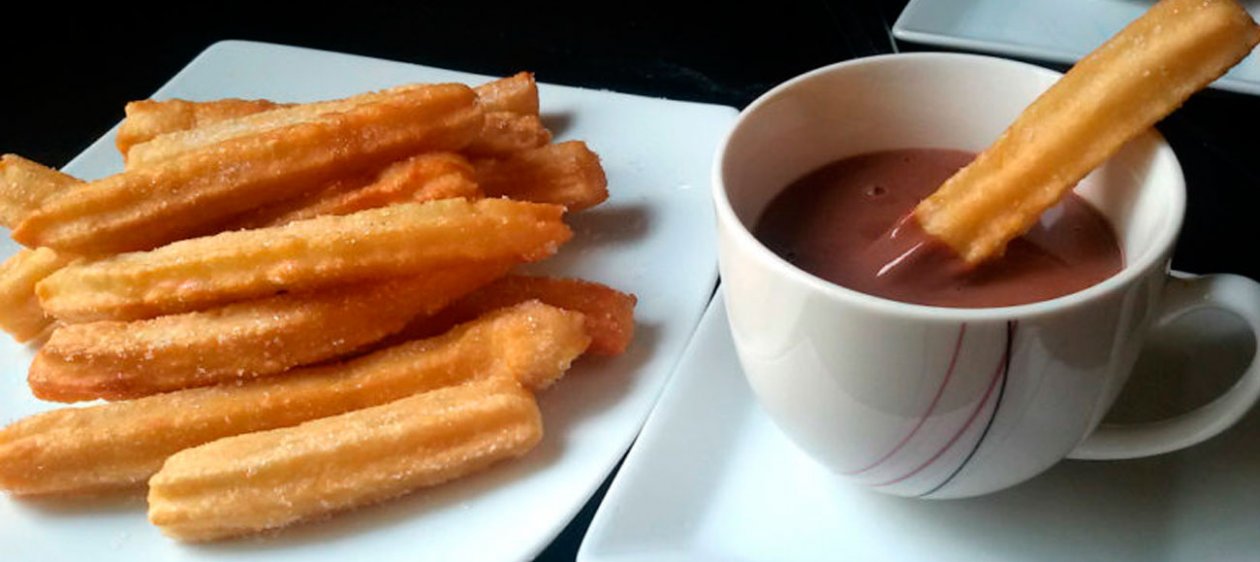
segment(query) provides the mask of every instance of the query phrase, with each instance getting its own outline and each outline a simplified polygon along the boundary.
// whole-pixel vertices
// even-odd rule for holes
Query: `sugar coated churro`
[[[252,208],[295,196],[316,185],[373,165],[380,165],[425,150],[448,150],[462,147],[479,133],[483,121],[471,88],[454,84],[429,86],[338,113],[322,114],[317,119],[215,143],[155,163],[99,180],[50,200],[18,225],[12,236],[27,246],[39,245],[85,254],[93,254],[150,249],[175,240],[205,234],[221,221]]]
[[[266,229],[227,232],[209,237],[182,241],[148,252],[124,254],[96,262],[68,267],[48,277],[36,287],[43,307],[60,320],[75,322],[109,319],[130,320],[207,308],[218,304],[273,294],[278,291],[310,290],[350,282],[418,274],[446,266],[482,260],[531,261],[549,256],[572,234],[562,221],[563,207],[495,199],[468,202],[459,198],[367,210],[344,216],[325,216]]]
[[[1181,105],[1193,93],[1206,86],[1247,55],[1260,39],[1260,30],[1242,7],[1232,0],[1163,0],[1081,61],[1027,108],[996,142],[919,204],[914,213],[925,231],[947,244],[972,264],[1001,254],[1007,242],[1023,233],[1080,180],[1130,140]]]
[[[116,138],[116,147],[125,159],[131,147],[148,141],[160,135],[191,129],[272,109],[287,106],[268,100],[247,100],[230,98],[200,102],[178,99],[160,100],[141,100],[128,103],[125,108],[126,117],[120,126]]]
[[[499,377],[512,378],[531,388],[542,388],[556,381],[589,344],[581,315],[534,302],[499,311],[463,325],[439,337],[409,342],[344,363],[302,369],[285,375],[242,384],[189,389],[139,399],[80,408],[64,408],[31,416],[0,430],[0,488],[21,495],[78,494],[139,486],[174,452],[223,437],[281,427],[385,403],[418,393],[482,378]]]
[[[459,154],[448,152],[431,152],[414,156],[387,166],[380,171],[335,181],[324,188],[305,195],[254,210],[233,221],[227,229],[278,226],[323,215],[339,215],[406,202],[418,202],[457,197],[476,199],[482,196],[472,164]]]
[[[14,228],[29,215],[39,209],[46,201],[84,184],[81,180],[13,154],[5,154],[0,159],[0,225],[10,228]]]
[[[505,156],[523,150],[540,147],[550,142],[552,137],[537,115],[521,114],[503,111],[485,113],[483,127],[480,133],[463,151],[474,156]]]
[[[23,249],[0,265],[0,328],[7,332],[20,342],[25,342],[36,338],[47,331],[54,321],[41,307],[35,292],[35,286],[46,277],[69,263],[73,260],[46,247],[33,250]]]
[[[533,74],[529,72],[521,72],[511,76],[485,83],[475,88],[478,98],[478,103],[488,112],[508,112],[526,115],[538,115],[540,108],[539,92]]]
[[[633,339],[634,325],[633,313],[637,298],[598,283],[577,279],[508,275],[458,300],[434,315],[420,315],[398,334],[390,338],[401,340],[432,336],[443,332],[451,327],[495,310],[531,300],[537,300],[553,306],[582,313],[586,318],[586,328],[592,339],[588,352],[598,355],[618,355],[624,352]]]
[[[38,352],[28,374],[30,389],[41,399],[63,402],[98,399],[121,400],[187,388],[232,382],[277,374],[296,367],[342,356],[396,332],[417,315],[429,314],[508,271],[507,264],[487,263],[450,268],[418,277],[351,285],[307,293],[290,294],[236,303],[217,309],[128,322],[106,321],[66,325],[55,331]]]
[[[580,211],[600,204],[608,198],[607,180],[597,155],[582,141],[569,141],[516,152],[503,159],[482,159],[475,162],[477,181],[489,197],[503,196],[530,201],[565,205],[569,211]]]
[[[167,535],[185,541],[206,541],[273,529],[320,516],[386,500],[487,468],[494,463],[523,455],[542,439],[542,420],[533,396],[510,378],[497,378],[436,390],[385,404],[291,427],[227,438],[180,452],[170,457],[149,483],[149,519]]]

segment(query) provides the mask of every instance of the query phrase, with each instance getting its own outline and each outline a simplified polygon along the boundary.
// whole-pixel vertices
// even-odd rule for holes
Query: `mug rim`
[[[723,172],[732,139],[753,114],[783,93],[822,76],[855,67],[915,59],[992,64],[1013,66],[1054,77],[1056,81],[1063,73],[1032,64],[993,56],[959,53],[920,52],[885,54],[848,60],[814,69],[787,80],[765,92],[742,110],[719,144],[711,169],[711,187],[719,230],[728,230],[738,244],[750,247],[752,258],[761,262],[780,276],[790,279],[830,298],[878,312],[925,320],[970,321],[1000,320],[1038,316],[1082,305],[1116,292],[1136,281],[1167,259],[1184,223],[1186,188],[1184,174],[1176,154],[1161,134],[1153,127],[1136,137],[1152,136],[1151,154],[1168,157],[1171,167],[1170,220],[1158,232],[1149,249],[1132,262],[1126,259],[1120,271],[1100,282],[1081,290],[1051,299],[1009,306],[968,308],[936,306],[898,301],[848,288],[821,278],[792,265],[765,246],[735,214],[728,196]]]

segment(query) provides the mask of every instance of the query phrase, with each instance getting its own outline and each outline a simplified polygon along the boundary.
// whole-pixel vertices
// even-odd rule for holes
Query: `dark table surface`
[[[278,8],[232,3],[73,8],[55,3],[8,13],[0,38],[6,67],[0,93],[0,152],[14,152],[53,166],[62,166],[121,119],[124,102],[147,97],[206,47],[223,39],[248,39],[350,53],[493,75],[506,75],[522,69],[533,70],[540,81],[742,107],[774,85],[807,70],[846,59],[903,50],[941,50],[893,42],[889,31],[905,1],[780,1],[748,7],[728,2],[700,11],[677,5],[614,3],[590,7],[556,7],[519,3],[511,7],[482,3],[427,5],[423,2],[298,5]],[[1205,90],[1158,126],[1181,159],[1189,187],[1188,212],[1173,267],[1192,272],[1233,272],[1260,279],[1256,210],[1249,206],[1260,183],[1260,98]],[[572,560],[605,489],[601,489],[540,559]]]

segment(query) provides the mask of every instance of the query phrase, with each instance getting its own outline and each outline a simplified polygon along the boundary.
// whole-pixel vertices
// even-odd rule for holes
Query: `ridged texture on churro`
[[[1247,55],[1260,39],[1260,30],[1244,9],[1232,0],[1163,0],[1077,64],[1021,114],[998,140],[915,208],[915,215],[926,232],[945,242],[971,264],[1001,255],[1006,243],[1027,231],[1046,209],[1058,202],[1076,183],[1133,138],[1181,105],[1190,95],[1208,85]]]
[[[29,246],[39,245],[85,254],[95,254],[150,249],[175,240],[204,234],[223,221],[249,209],[298,195],[325,182],[427,150],[453,150],[464,146],[481,132],[482,116],[471,88],[446,83],[419,88],[341,112],[325,113],[306,122],[233,138],[93,182],[51,200],[27,218],[12,232],[15,239]]]
[[[519,457],[534,447],[542,438],[542,421],[533,395],[510,378],[497,378],[427,392],[387,404],[286,428],[226,438],[175,454],[150,481],[148,518],[167,535],[185,541],[207,541],[262,531],[381,501],[482,470],[499,461]]]
[[[28,375],[30,389],[41,399],[65,402],[99,399],[115,400],[274,375],[301,366],[339,357],[398,331],[417,315],[431,314],[461,296],[508,272],[508,265],[489,263],[456,267],[413,278],[357,284],[307,293],[290,294],[238,303],[217,309],[129,322],[105,321],[66,325],[56,330],[35,356]]]
[[[124,254],[87,264],[65,267],[36,286],[43,308],[60,320],[74,322],[108,319],[128,320],[208,308],[217,304],[272,294],[282,290],[308,290],[357,281],[417,274],[471,261],[500,260],[532,261],[552,255],[572,234],[562,221],[563,207],[498,199],[478,200],[449,199],[424,203],[399,205],[341,216],[325,216],[273,228],[228,232],[209,237],[177,242],[153,251]]]
[[[12,493],[28,495],[77,494],[142,485],[174,452],[228,436],[287,426],[393,401],[416,393],[483,378],[508,376],[532,388],[542,388],[557,380],[589,344],[581,315],[534,302],[490,314],[433,339],[413,341],[344,363],[296,370],[289,374],[242,384],[191,389],[127,401],[80,408],[65,408],[31,416],[0,430],[0,487]]]
[[[581,141],[569,141],[516,152],[502,159],[481,159],[476,162],[476,179],[488,197],[504,196],[519,200],[566,205],[569,211],[580,211],[597,205],[608,199],[607,180],[598,156]]]
[[[41,307],[35,292],[35,285],[73,260],[46,247],[33,250],[23,249],[0,265],[0,328],[7,332],[20,342],[26,342],[44,334],[54,321]]]

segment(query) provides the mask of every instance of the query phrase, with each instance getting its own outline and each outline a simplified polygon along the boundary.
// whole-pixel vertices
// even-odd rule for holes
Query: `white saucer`
[[[1144,460],[1112,462],[1066,461],[1028,482],[989,496],[965,500],[927,501],[886,496],[843,483],[789,442],[754,403],[735,357],[720,291],[712,303],[660,401],[598,510],[577,558],[586,562],[696,560],[920,560],[976,562],[1022,560],[1256,560],[1260,553],[1260,412],[1253,412],[1228,432],[1188,450]],[[1250,357],[1255,341],[1236,317],[1205,313],[1192,315],[1150,340],[1138,371],[1111,416],[1116,421],[1155,419],[1199,405],[1230,383]],[[1193,341],[1193,352],[1175,351],[1166,344],[1171,341]],[[1189,365],[1196,365],[1192,378],[1181,376]]]
[[[1098,46],[1144,12],[1154,1],[1147,0],[911,0],[893,26],[892,33],[896,39],[929,45],[1014,56],[1061,63],[1073,63]],[[1260,55],[1253,53],[1212,86],[1219,89],[1254,95],[1260,94]],[[1242,0],[1243,4],[1254,18],[1260,19],[1260,0]]]

